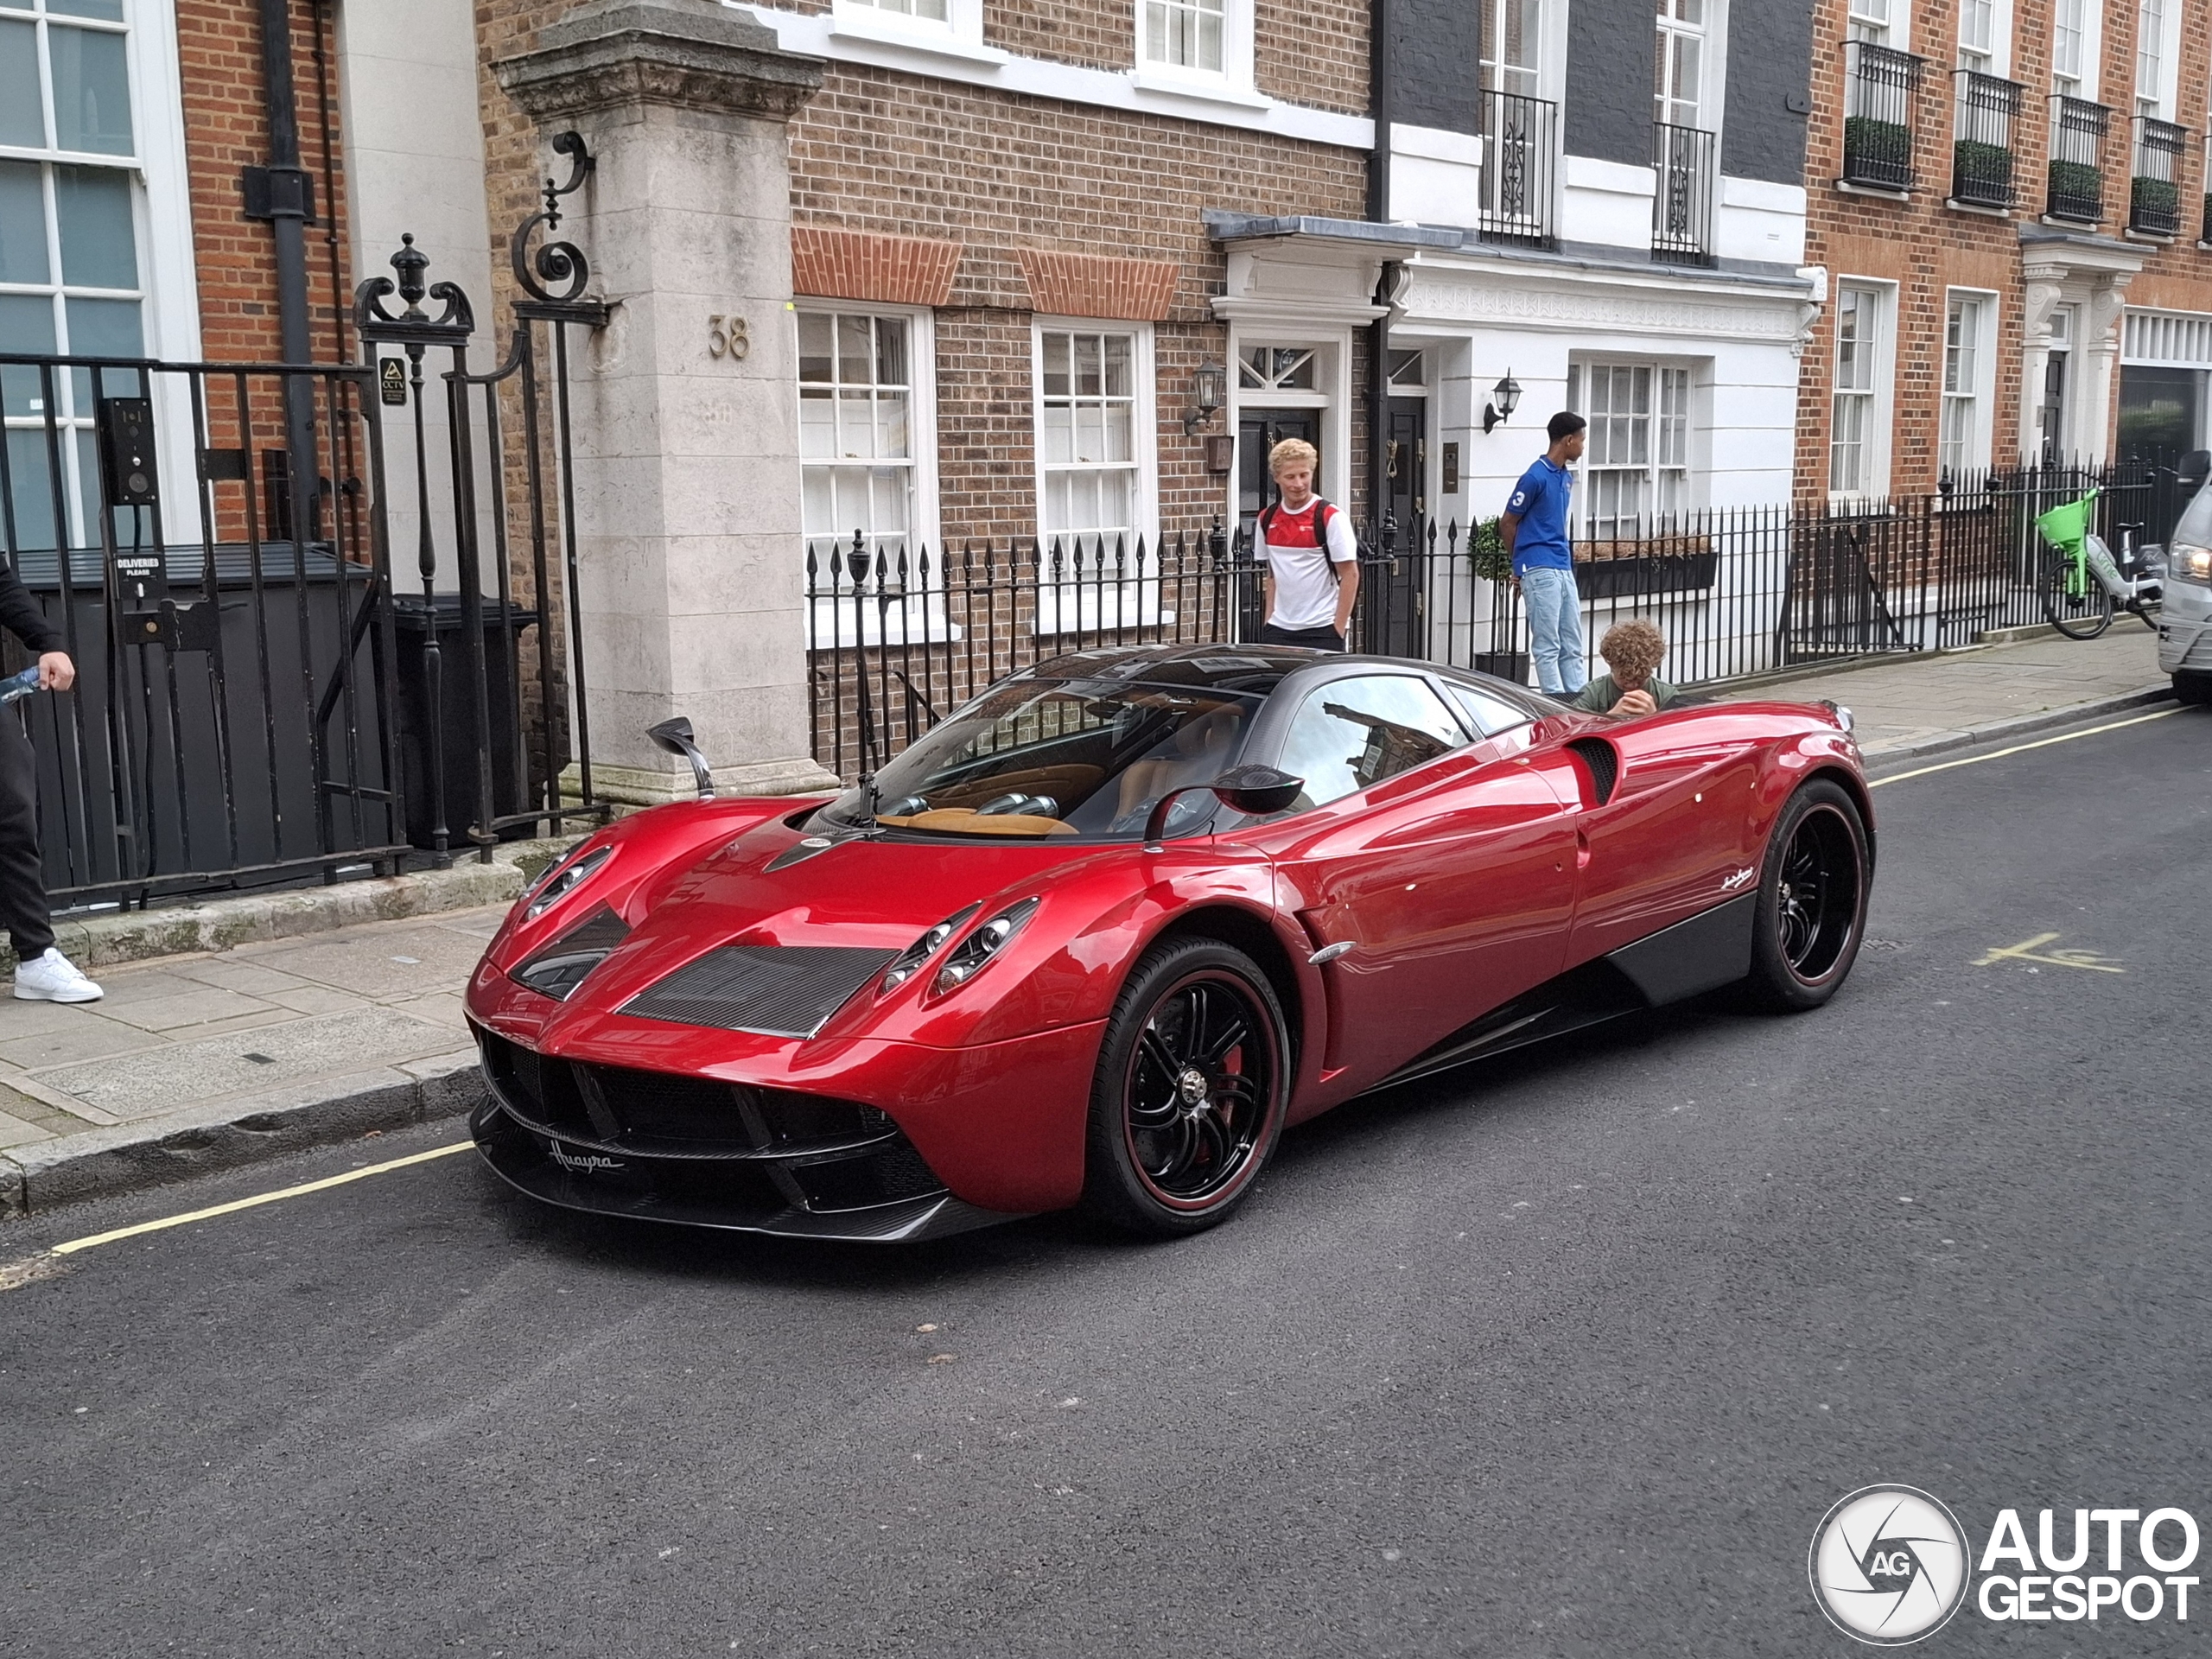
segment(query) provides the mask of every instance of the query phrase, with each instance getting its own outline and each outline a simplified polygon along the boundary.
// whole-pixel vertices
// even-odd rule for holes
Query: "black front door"
[[[1394,397],[1388,401],[1383,468],[1382,545],[1375,550],[1391,554],[1388,563],[1364,569],[1362,578],[1370,588],[1362,597],[1358,649],[1396,656],[1421,656],[1424,558],[1421,542],[1425,526],[1427,399]]]
[[[1258,554],[1255,525],[1258,514],[1278,498],[1267,461],[1274,444],[1294,437],[1313,445],[1319,454],[1321,445],[1321,410],[1311,409],[1282,410],[1246,409],[1240,413],[1238,451],[1238,550],[1241,557],[1256,560]],[[1238,576],[1234,602],[1237,626],[1235,637],[1241,640],[1257,640],[1265,621],[1263,587],[1258,574],[1249,571]],[[1318,467],[1313,487],[1319,490],[1320,474]]]

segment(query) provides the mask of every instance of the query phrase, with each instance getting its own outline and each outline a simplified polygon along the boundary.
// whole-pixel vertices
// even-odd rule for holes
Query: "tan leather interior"
[[[1078,833],[1073,826],[1052,818],[1020,814],[982,814],[969,808],[938,808],[906,817],[879,817],[877,823],[893,827],[908,827],[940,832],[1015,836],[1032,838],[1052,836],[1072,836]]]
[[[978,807],[1008,793],[1050,796],[1067,810],[1085,798],[1098,786],[1105,773],[1100,766],[1078,764],[1066,764],[995,774],[931,791],[937,809]]]

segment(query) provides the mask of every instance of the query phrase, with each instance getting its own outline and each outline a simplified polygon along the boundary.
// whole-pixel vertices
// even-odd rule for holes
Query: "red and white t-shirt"
[[[1339,582],[1328,565],[1352,562],[1357,556],[1357,543],[1346,515],[1340,510],[1332,510],[1327,519],[1325,555],[1317,540],[1313,521],[1320,500],[1317,497],[1295,513],[1278,504],[1261,531],[1262,550],[1274,577],[1274,605],[1267,621],[1273,626],[1299,631],[1334,626]]]

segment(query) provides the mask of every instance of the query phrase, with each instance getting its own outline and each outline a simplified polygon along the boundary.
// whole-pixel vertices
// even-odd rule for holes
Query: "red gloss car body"
[[[1419,676],[1438,690],[1473,688],[1523,716],[1410,768],[1324,804],[1162,841],[930,835],[883,829],[807,839],[822,799],[710,799],[650,810],[601,830],[567,864],[607,849],[605,861],[538,915],[518,903],[473,976],[466,998],[495,1093],[474,1123],[485,1154],[509,1180],[548,1202],[651,1218],[823,1236],[910,1238],[1082,1200],[1103,1039],[1136,966],[1166,938],[1213,938],[1260,965],[1287,1027],[1281,1119],[1294,1123],[1381,1084],[1745,976],[1776,823],[1809,779],[1844,791],[1866,830],[1851,935],[1834,977],[1847,973],[1871,861],[1872,815],[1847,720],[1828,708],[1764,702],[1695,706],[1630,721],[1571,712],[1497,682],[1421,664],[1236,647],[1234,660],[1268,664],[1244,758],[1265,747],[1269,712],[1352,672]],[[721,1002],[654,1001],[671,976],[709,959],[779,969],[788,960],[836,969],[829,1011],[810,1035],[726,1028]],[[1185,647],[1091,654],[1021,677],[1079,676],[1110,662],[1128,685],[1224,658]],[[1034,910],[972,979],[945,990],[935,971],[987,918],[1033,897]],[[965,918],[912,977],[885,991],[881,964],[957,912]],[[562,982],[563,941],[589,938],[582,979]]]

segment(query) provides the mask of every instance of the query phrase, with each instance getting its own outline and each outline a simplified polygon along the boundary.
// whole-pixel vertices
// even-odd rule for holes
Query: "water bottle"
[[[39,689],[40,668],[35,664],[0,681],[0,705],[10,703],[32,694]]]

